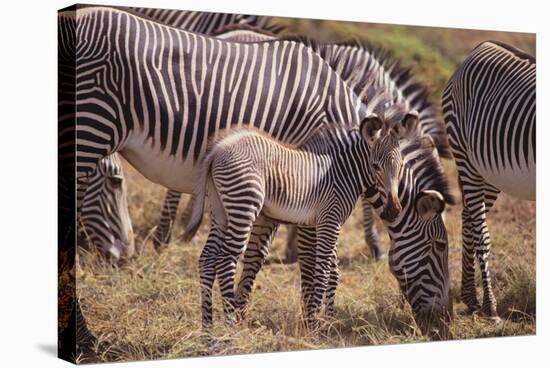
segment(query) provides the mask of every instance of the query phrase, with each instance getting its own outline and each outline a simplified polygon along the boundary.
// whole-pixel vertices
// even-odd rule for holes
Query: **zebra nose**
[[[113,244],[109,246],[105,253],[105,256],[107,259],[115,262],[119,260],[121,255],[120,250]]]
[[[395,220],[401,211],[402,207],[400,203],[397,199],[392,196],[388,198],[388,202],[383,211],[381,215],[381,219],[391,222]]]

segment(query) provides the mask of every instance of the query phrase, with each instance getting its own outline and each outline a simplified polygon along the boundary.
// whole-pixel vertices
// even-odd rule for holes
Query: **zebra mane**
[[[340,46],[351,47],[360,50],[369,54],[372,61],[368,66],[369,74],[362,70],[353,70],[348,78],[354,78],[354,74],[358,73],[377,76],[382,75],[382,80],[369,83],[382,83],[391,93],[394,102],[406,102],[410,107],[418,112],[421,125],[421,130],[433,138],[437,148],[441,157],[448,158],[452,157],[449,144],[447,140],[446,129],[442,121],[438,118],[436,113],[428,98],[430,94],[430,90],[422,83],[415,78],[410,67],[406,67],[402,66],[400,61],[396,58],[387,50],[374,44],[369,41],[360,39],[353,39],[336,44]],[[353,84],[356,94],[360,95],[367,81],[360,79]],[[342,61],[335,59],[339,65]]]
[[[275,37],[280,37],[280,32],[284,32],[284,26],[274,24],[260,25],[262,26],[245,23],[246,24],[232,24],[224,26],[218,29],[211,34],[211,36],[216,37],[222,34],[232,31],[248,31],[261,34],[266,36]]]
[[[410,67],[403,67],[398,59],[393,56],[389,51],[367,40],[355,38],[337,43],[323,43],[302,35],[284,36],[283,39],[302,43],[311,48],[323,58],[329,64],[363,101],[367,102],[364,96],[372,86],[383,86],[391,95],[392,103],[400,102],[405,103],[418,112],[422,131],[433,138],[441,157],[448,158],[452,157],[449,144],[447,140],[446,129],[443,123],[437,116],[428,98],[430,92],[428,88],[414,77]],[[346,48],[351,48],[369,55],[364,62],[358,62],[350,59],[346,53]]]
[[[269,17],[246,14],[236,14],[211,12],[191,11],[171,9],[141,8],[143,7],[132,7],[112,6],[116,8],[127,11],[135,15],[157,22],[164,24],[168,24],[175,27],[180,28],[177,24],[169,24],[170,23],[168,18],[175,18],[174,14],[202,15],[200,14],[221,15],[233,15],[239,18],[240,23],[231,23],[222,25],[207,35],[210,36],[214,36],[224,32],[222,30],[227,27],[236,26],[241,27],[238,29],[243,29],[248,26],[252,27],[257,32],[270,32],[274,37],[285,29],[285,27],[272,21]],[[156,11],[158,15],[153,15]],[[162,15],[165,19],[161,18]]]
[[[516,56],[520,58],[528,60],[532,63],[536,63],[536,59],[535,57],[520,49],[502,42],[493,40],[489,40],[479,44],[479,45],[474,48],[474,50],[480,47],[485,44],[493,44],[502,48],[506,50]]]

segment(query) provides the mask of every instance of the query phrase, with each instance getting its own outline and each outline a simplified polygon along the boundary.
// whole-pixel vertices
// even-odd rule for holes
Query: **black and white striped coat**
[[[120,152],[145,176],[173,190],[191,192],[196,176],[195,163],[205,151],[208,138],[236,122],[245,121],[287,143],[301,144],[323,123],[356,126],[366,115],[366,108],[358,96],[320,56],[304,45],[293,41],[272,41],[263,43],[243,44],[222,41],[171,28],[116,9],[104,8],[86,8],[61,13],[59,18],[60,110],[60,128],[70,136],[76,122],[77,165],[79,196],[79,208],[91,174],[101,158],[114,152]],[[67,160],[67,170],[74,173],[73,160]],[[206,78],[206,74],[221,78]]]
[[[489,317],[497,318],[496,303],[492,289],[488,257],[491,243],[486,217],[501,190],[522,199],[536,200],[536,59],[522,51],[499,42],[484,42],[474,49],[447,83],[442,99],[443,110],[449,138],[457,168],[464,206],[462,215],[463,231],[462,287],[461,296],[471,312],[480,309],[476,294],[474,260],[478,258],[483,284],[483,297],[482,312]]]
[[[441,157],[450,158],[450,152],[444,127],[428,102],[426,88],[414,79],[409,69],[402,68],[396,60],[391,58],[387,53],[365,42],[354,41],[346,43],[326,44],[317,43],[303,37],[291,37],[313,48],[344,80],[356,93],[361,94],[366,83],[379,88],[385,88],[386,92],[391,95],[395,102],[408,103],[419,115],[419,125],[422,133],[432,138],[435,143]],[[169,242],[172,225],[176,217],[176,213],[181,194],[173,191],[168,191],[165,198],[158,226],[155,231],[153,239],[156,247]],[[384,256],[375,226],[372,210],[367,200],[362,198],[365,230],[365,237],[373,255],[379,260]],[[221,30],[217,36],[237,41],[254,41],[274,39],[277,37],[254,28],[233,26]],[[288,254],[295,254],[295,244],[289,240],[287,247]],[[293,238],[294,229],[289,229],[289,239]],[[293,255],[287,260],[295,260]]]
[[[400,176],[399,193],[402,210],[394,221],[382,218],[389,232],[391,243],[389,255],[390,269],[398,281],[404,296],[411,305],[418,325],[424,333],[429,333],[435,338],[448,338],[448,326],[453,312],[448,265],[448,241],[446,228],[443,219],[443,213],[446,203],[454,205],[456,200],[440,162],[438,152],[432,139],[418,134],[418,139],[409,139],[400,141],[400,149],[403,159],[403,169]],[[245,253],[243,270],[236,292],[235,299],[237,308],[244,318],[256,276],[267,256],[269,245],[277,228],[276,223],[260,217],[257,220]],[[315,277],[315,245],[317,240],[315,229],[304,227],[298,227],[297,235],[298,243],[298,257],[301,275],[302,298],[306,299],[312,294]],[[331,273],[325,297],[325,316],[330,319],[335,313],[335,294],[338,281],[338,267],[335,261],[331,266]],[[217,235],[210,234],[209,241],[215,242]],[[373,208],[380,208],[380,203],[374,203]]]
[[[90,176],[89,185],[85,194],[81,211],[78,222],[78,229],[82,240],[80,244],[90,244],[100,250],[104,255],[116,260],[133,256],[135,250],[134,245],[134,237],[131,220],[128,212],[127,193],[126,185],[122,169],[122,164],[118,154],[113,154],[102,159],[96,169]]]
[[[398,137],[393,128],[383,128],[384,123],[376,114],[364,120],[359,130],[351,130],[335,126],[319,129],[302,148],[293,147],[280,143],[261,132],[248,129],[235,129],[215,142],[201,164],[200,173],[184,238],[189,239],[194,235],[201,223],[206,195],[210,204],[211,231],[216,233],[225,240],[213,249],[211,243],[206,244],[199,260],[201,284],[203,327],[208,327],[212,321],[212,285],[218,276],[226,318],[232,319],[235,307],[234,292],[234,281],[237,259],[245,249],[254,224],[259,216],[278,223],[291,223],[314,228],[317,235],[317,242],[311,248],[315,255],[314,293],[305,296],[307,319],[314,330],[318,323],[315,317],[320,308],[322,298],[326,291],[331,264],[335,263],[337,239],[340,227],[350,214],[359,196],[369,188],[384,195],[387,203],[382,214],[392,221],[399,213],[400,209],[392,199],[397,188],[402,164]],[[406,114],[404,118],[406,125],[415,124],[417,117]]]

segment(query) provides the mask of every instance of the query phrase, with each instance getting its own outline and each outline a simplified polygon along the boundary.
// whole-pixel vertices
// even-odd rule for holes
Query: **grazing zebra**
[[[440,158],[432,138],[419,135],[420,140],[401,140],[400,145],[403,163],[399,186],[399,192],[402,210],[394,221],[383,220],[390,236],[391,242],[389,257],[390,269],[399,282],[402,293],[411,305],[418,325],[424,334],[429,333],[434,338],[448,338],[448,323],[453,313],[448,266],[448,245],[447,234],[442,215],[446,203],[455,204],[456,199],[450,189],[449,183],[440,163]],[[267,256],[269,242],[276,228],[274,223],[261,218],[262,238],[267,240],[254,252],[250,251],[250,243],[245,253],[243,270],[235,295],[236,307],[242,319],[245,316],[255,278]],[[297,231],[301,277],[302,296],[311,295],[314,278],[315,255],[312,251],[316,242],[315,230],[305,227],[298,227]],[[333,262],[325,302],[325,316],[330,319],[335,313],[334,300],[338,278],[337,264]]]
[[[397,188],[402,163],[397,133],[392,127],[401,125],[400,119],[396,122],[390,120],[396,116],[403,119],[403,127],[415,124],[418,115],[405,114],[399,109],[393,109],[392,113],[385,115],[372,112],[361,124],[359,130],[330,125],[313,134],[303,148],[285,145],[257,131],[238,129],[230,132],[215,142],[201,164],[184,239],[189,240],[196,233],[202,220],[205,196],[208,195],[212,222],[218,226],[211,228],[225,239],[222,244],[214,249],[208,243],[203,249],[199,262],[201,287],[203,328],[210,327],[212,320],[212,286],[217,276],[219,280],[225,318],[232,321],[235,313],[234,282],[237,259],[246,248],[253,225],[259,216],[278,222],[298,224],[315,228],[318,241],[313,245],[315,256],[315,280],[313,297],[306,301],[308,326],[316,329],[315,317],[321,304],[321,298],[324,294],[340,227],[350,214],[359,196],[369,188],[376,188],[385,200],[382,216],[391,220],[397,216],[400,210]]]
[[[134,253],[134,239],[132,226],[128,211],[127,196],[121,161],[117,154],[113,154],[102,159],[90,177],[88,187],[84,197],[81,214],[79,220],[79,232],[83,243],[91,243],[105,255],[115,260],[131,257]]]
[[[61,70],[74,71],[76,88],[65,90],[66,84],[60,84],[61,92],[77,97],[60,99],[60,109],[69,113],[60,117],[60,125],[76,124],[76,156],[77,210],[81,210],[82,199],[87,188],[90,174],[95,170],[100,159],[118,151],[145,177],[172,190],[188,193],[193,189],[197,173],[197,163],[206,150],[209,137],[226,128],[244,121],[280,141],[298,146],[323,124],[356,127],[368,115],[364,102],[317,53],[307,46],[294,41],[278,40],[259,43],[236,43],[183,31],[157,23],[117,9],[97,7],[60,12],[58,61]],[[257,236],[253,232],[247,249],[258,249],[265,230],[258,225]],[[219,243],[219,238],[212,236],[206,241]],[[427,277],[424,282],[442,286]],[[410,240],[405,246],[411,249],[415,244]],[[422,262],[425,254],[418,254],[417,261]],[[410,229],[422,233],[425,229]]]
[[[455,159],[463,198],[462,225],[463,245],[461,298],[471,313],[480,309],[475,287],[475,257],[479,262],[483,287],[483,302],[481,310],[484,315],[498,320],[496,304],[492,289],[489,264],[490,238],[486,217],[501,190],[522,199],[535,200],[536,192],[536,59],[517,49],[499,42],[484,42],[474,49],[447,83],[442,99],[443,111],[450,142]]]
[[[411,305],[416,321],[422,332],[436,339],[449,337],[448,325],[453,314],[453,309],[448,266],[448,238],[442,215],[446,203],[455,205],[456,199],[450,188],[447,178],[441,166],[438,151],[430,137],[424,137],[419,141],[401,141],[404,168],[401,178],[399,189],[402,211],[394,221],[388,221],[385,217],[381,218],[388,231],[391,242],[389,256],[390,270],[399,281],[402,293]],[[325,301],[326,318],[332,318],[335,313],[335,295],[338,278],[337,264],[333,264],[330,282]],[[300,249],[308,250],[311,239],[307,234],[298,234]],[[303,259],[311,256],[302,250]],[[422,231],[410,231],[410,229],[422,229]],[[415,243],[413,252],[410,245]],[[303,273],[312,273],[306,269]],[[306,281],[312,277],[305,276]],[[423,253],[422,259],[417,258]]]
[[[403,68],[385,52],[365,42],[356,41],[332,44],[320,44],[304,37],[292,37],[313,48],[344,80],[351,87],[359,94],[363,90],[366,77],[372,76],[370,82],[377,87],[385,86],[387,90],[397,102],[408,102],[413,109],[419,112],[420,128],[423,133],[432,137],[441,157],[447,158],[451,157],[444,126],[439,120],[428,101],[426,88],[414,79],[409,69]],[[156,248],[170,241],[171,227],[175,220],[181,194],[173,191],[167,191],[159,222],[154,234],[153,241]],[[371,250],[373,256],[378,260],[384,257],[379,238],[374,222],[373,212],[366,198],[362,198],[365,232],[365,239]],[[259,41],[277,38],[276,36],[250,27],[230,26],[221,30],[217,37],[239,41]],[[294,227],[289,227],[287,246],[287,261],[294,261],[296,253],[295,232]]]

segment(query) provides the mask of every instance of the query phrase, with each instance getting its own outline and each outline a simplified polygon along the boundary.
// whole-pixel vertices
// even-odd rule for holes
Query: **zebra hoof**
[[[235,312],[236,320],[237,322],[241,322],[245,320],[247,315],[247,309],[244,303],[241,305],[237,305],[236,308]]]
[[[493,316],[487,315],[483,313],[479,311],[473,314],[474,318],[477,318],[478,320],[487,322],[493,325],[499,325],[502,323],[502,319],[498,316]]]
[[[502,319],[498,316],[483,316],[484,319],[489,322],[495,325],[499,325],[502,324]]]
[[[467,308],[464,313],[467,315],[474,315],[478,314],[481,308],[480,306],[467,306]]]
[[[495,308],[493,306],[489,306],[487,307],[483,307],[479,313],[480,317],[485,320],[492,323],[493,324],[497,325],[502,323],[502,320],[498,315]]]

